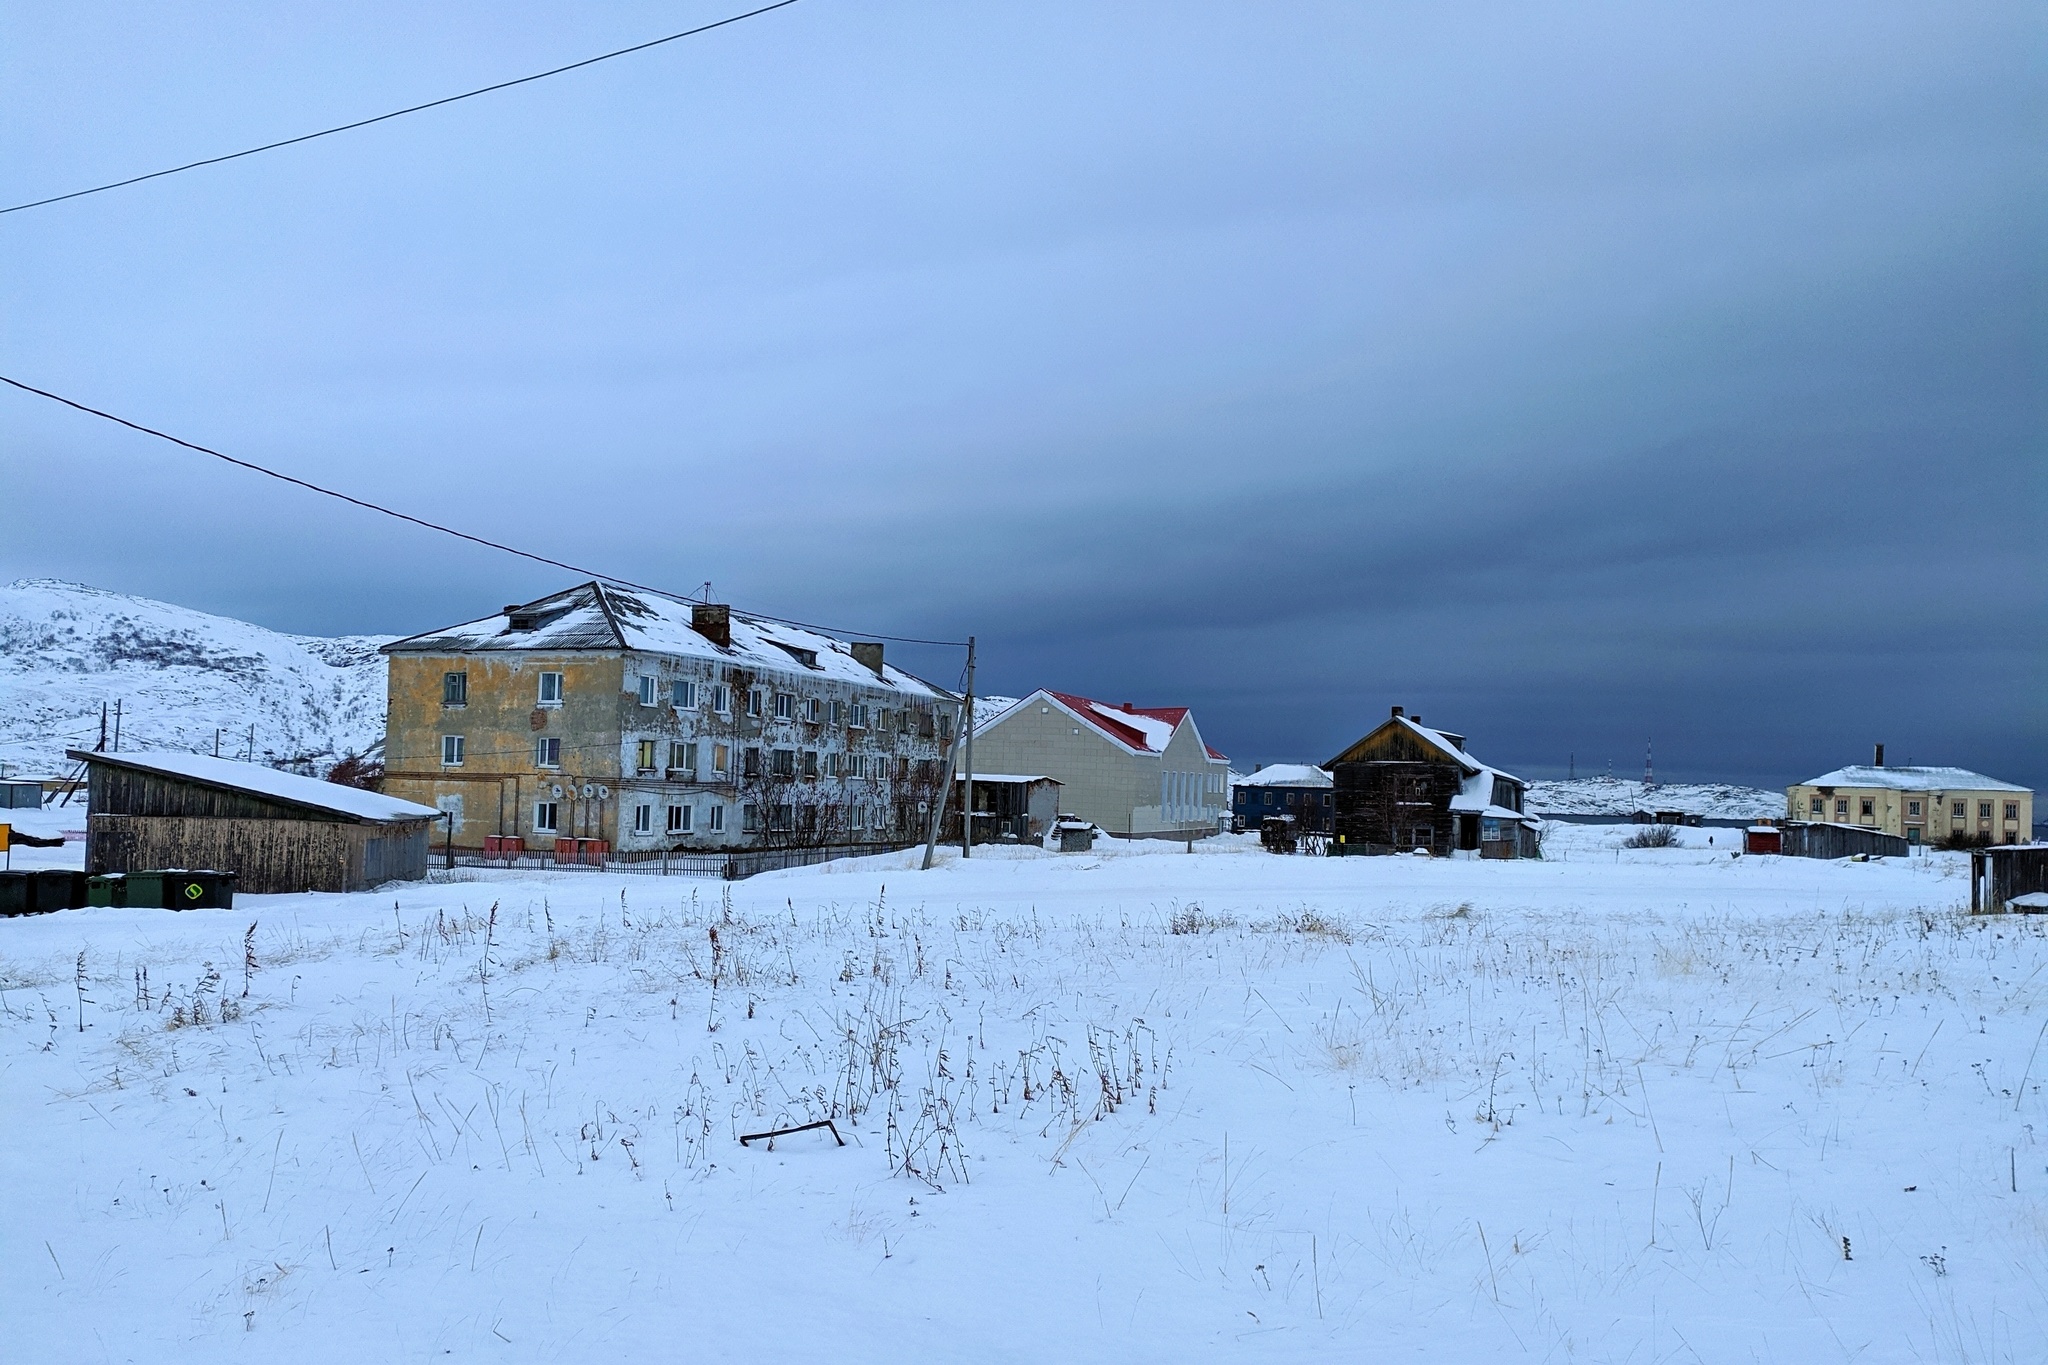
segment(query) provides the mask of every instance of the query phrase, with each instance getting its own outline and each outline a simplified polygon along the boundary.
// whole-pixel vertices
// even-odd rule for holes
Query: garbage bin
[[[33,913],[35,905],[35,873],[24,871],[0,871],[0,917],[11,917]]]
[[[163,904],[170,909],[232,908],[235,874],[210,870],[167,871],[163,875]]]
[[[36,871],[36,912],[43,913],[82,907],[85,903],[85,874],[81,871],[62,869],[41,869]]]
[[[164,908],[166,903],[164,897],[164,883],[165,873],[157,871],[141,871],[125,873],[124,882],[126,899],[125,904],[130,908]]]
[[[127,887],[125,874],[115,873],[91,876],[87,880],[86,905],[90,907],[119,907],[127,905]]]

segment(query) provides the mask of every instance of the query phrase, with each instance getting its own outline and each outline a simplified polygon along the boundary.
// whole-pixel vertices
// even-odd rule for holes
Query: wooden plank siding
[[[175,868],[235,872],[241,892],[256,894],[314,891],[345,892],[367,889],[388,881],[420,879],[427,871],[431,821],[382,826],[304,818],[117,814],[94,811],[88,818],[86,869],[89,874]]]

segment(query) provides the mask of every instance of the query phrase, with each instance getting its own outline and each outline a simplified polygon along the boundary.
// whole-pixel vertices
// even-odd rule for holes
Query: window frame
[[[466,737],[458,734],[443,734],[441,738],[441,766],[445,768],[463,766],[466,746]]]
[[[653,831],[653,804],[644,802],[635,804],[633,819],[633,833],[637,836],[651,835]]]
[[[717,715],[730,717],[732,711],[730,686],[722,683],[714,683],[711,687],[710,703],[712,712]]]
[[[694,833],[694,806],[686,803],[668,805],[666,816],[666,833],[672,835]]]
[[[773,698],[774,719],[783,720],[792,720],[796,718],[796,694],[783,691],[776,691]]]
[[[562,768],[561,757],[561,741],[559,737],[551,736],[538,736],[535,741],[534,764],[536,769],[547,771],[558,771]]]
[[[659,679],[653,674],[640,674],[637,678],[637,697],[639,705],[646,707],[654,707],[659,705]]]
[[[559,708],[565,704],[566,690],[565,674],[561,671],[543,670],[538,673],[536,706],[543,708]]]
[[[658,742],[650,738],[643,738],[636,741],[635,764],[637,773],[644,774],[657,772],[656,762],[659,757]]]
[[[708,809],[707,832],[712,833],[722,833],[725,829],[725,806],[723,802],[711,804]]]
[[[466,708],[468,674],[466,670],[444,672],[444,689],[442,703],[443,708]]]
[[[536,834],[558,834],[560,830],[559,811],[559,802],[552,800],[542,800],[534,802],[533,825]]]
[[[671,681],[670,692],[670,704],[674,709],[684,711],[696,710],[698,698],[696,681],[685,678],[678,678]]]

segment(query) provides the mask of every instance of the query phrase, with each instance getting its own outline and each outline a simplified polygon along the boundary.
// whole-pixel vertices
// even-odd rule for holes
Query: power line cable
[[[679,602],[693,601],[688,596],[511,546],[335,490],[181,438],[2,374],[0,383],[230,464],[363,509],[518,557],[612,584],[654,594]],[[916,638],[842,629],[740,609],[744,617],[835,635],[941,647],[965,647],[966,641]]]
[[[76,191],[0,208],[0,216],[95,194],[341,133],[544,79],[695,36],[794,4],[798,0],[778,0],[771,4],[676,33],[542,71],[332,127]]]

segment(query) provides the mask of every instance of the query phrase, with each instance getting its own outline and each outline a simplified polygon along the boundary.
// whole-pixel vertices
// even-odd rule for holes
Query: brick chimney
[[[727,604],[700,603],[692,606],[692,628],[705,637],[721,647],[731,647],[730,608]]]
[[[1873,767],[1882,768],[1885,766],[1884,754],[1884,745],[1878,742],[1874,747],[1874,754]]]
[[[1391,718],[1402,718],[1404,714],[1404,708],[1398,704],[1391,707]]]
[[[855,660],[881,677],[884,671],[884,644],[880,642],[857,642],[850,644],[851,654]]]

